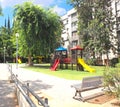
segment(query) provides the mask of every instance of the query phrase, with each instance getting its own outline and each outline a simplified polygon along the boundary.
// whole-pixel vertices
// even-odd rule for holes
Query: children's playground
[[[68,69],[68,64],[72,65],[71,66],[72,71],[74,68],[73,66],[75,65],[76,66],[76,70],[79,71],[79,70],[82,71],[95,72],[95,69],[91,68],[85,61],[83,58],[83,48],[79,47],[81,46],[76,46],[70,49],[71,52],[70,53],[72,54],[68,55],[68,53],[67,49],[61,46],[59,47],[56,49],[55,49],[53,57],[52,55],[51,64],[51,71],[56,71],[58,69],[58,65],[60,69]]]

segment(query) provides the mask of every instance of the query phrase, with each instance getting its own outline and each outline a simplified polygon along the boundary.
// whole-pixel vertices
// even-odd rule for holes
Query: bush
[[[106,91],[108,94],[113,95],[118,98],[120,98],[120,70],[116,69],[118,70],[111,71],[109,68],[105,70],[104,75],[104,85],[107,90]]]
[[[120,62],[119,61],[118,58],[114,58],[112,59],[111,60],[111,66],[114,67],[115,67],[116,63]]]
[[[96,59],[92,58],[90,59],[89,59],[86,61],[88,65],[96,65]]]
[[[33,59],[33,63],[36,64],[37,62],[36,58],[34,61]]]
[[[120,68],[120,63],[117,63],[115,66],[115,67]]]

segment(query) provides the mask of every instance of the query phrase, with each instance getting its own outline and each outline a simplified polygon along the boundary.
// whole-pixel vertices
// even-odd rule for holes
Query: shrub
[[[117,63],[115,66],[115,67],[120,68],[120,63]]]
[[[90,59],[89,59],[86,61],[88,65],[96,65],[96,59],[92,58]]]
[[[36,58],[34,61],[33,59],[33,63],[36,64],[37,62]]]
[[[111,66],[114,67],[115,67],[115,64],[119,62],[118,58],[115,58],[111,59]]]
[[[113,95],[118,98],[120,98],[120,70],[118,69],[113,71],[112,72],[109,68],[105,70],[104,75],[104,85],[106,89],[106,92],[111,95]]]

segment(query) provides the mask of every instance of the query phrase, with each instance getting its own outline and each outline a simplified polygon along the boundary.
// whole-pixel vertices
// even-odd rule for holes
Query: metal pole
[[[18,37],[16,35],[16,67],[18,70]]]
[[[6,62],[5,59],[5,46],[4,49],[4,64]]]
[[[27,94],[29,98],[29,90],[27,88]],[[29,88],[29,83],[27,83],[27,87]]]
[[[16,33],[16,69],[18,69],[18,39],[19,35],[20,34]]]

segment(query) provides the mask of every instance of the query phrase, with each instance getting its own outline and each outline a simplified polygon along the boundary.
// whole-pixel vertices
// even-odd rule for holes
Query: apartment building
[[[79,37],[77,33],[77,20],[78,20],[77,16],[77,12],[74,8],[70,10],[70,12],[69,10],[67,14],[61,17],[62,23],[63,21],[64,27],[63,32],[61,36],[63,39],[64,43],[64,47],[68,49],[68,52],[70,52],[70,48],[72,48],[74,46],[79,44]]]
[[[77,16],[77,12],[74,8],[72,9],[65,14],[65,15],[61,17],[62,23],[63,21],[64,27],[63,32],[61,36],[63,38],[64,44],[63,46],[68,49],[68,52],[70,52],[70,48],[76,45],[80,45],[81,43],[79,37],[80,37],[77,33],[77,23],[78,19]],[[119,54],[120,54],[120,0],[111,0],[111,4],[114,16],[116,17],[115,20],[116,24],[115,25],[115,30],[113,32],[114,36],[115,34],[118,39],[118,46],[115,48],[118,48],[118,51],[119,53],[115,54],[111,52],[113,51],[110,52],[109,57],[111,59],[117,57],[118,57]],[[104,56],[103,54],[102,59],[107,59],[105,54]],[[115,42],[114,40],[113,43]]]
[[[111,49],[109,55],[109,59],[120,57],[120,0],[109,0],[110,3],[111,1],[110,9],[112,9],[112,11],[114,19],[113,21],[115,21],[115,23],[113,31],[114,36],[116,36],[116,41],[115,39],[111,39],[112,43],[116,48],[117,49],[116,53],[113,53],[113,51]],[[102,59],[107,59],[105,54],[104,56],[103,54]]]
[[[118,38],[118,53],[120,56],[120,0],[115,0],[115,4],[114,7],[115,5],[114,9],[115,8],[116,22],[116,34]]]

